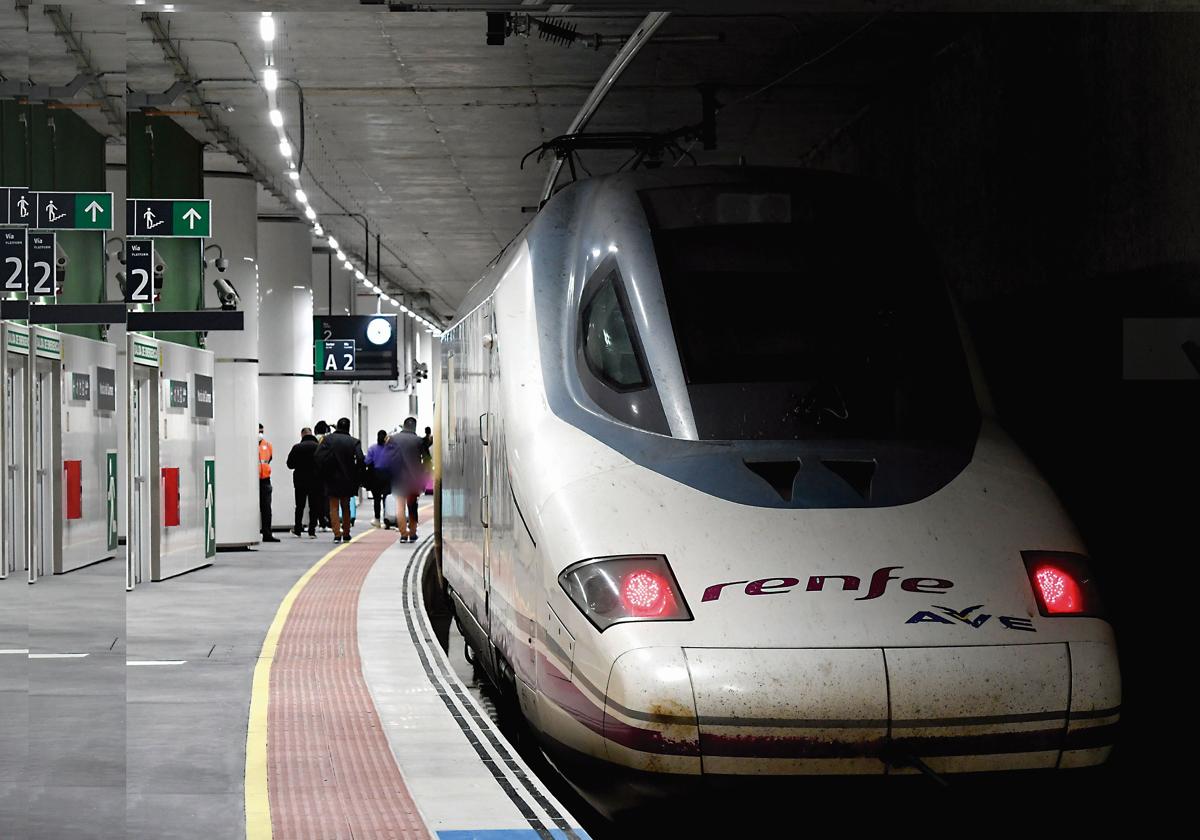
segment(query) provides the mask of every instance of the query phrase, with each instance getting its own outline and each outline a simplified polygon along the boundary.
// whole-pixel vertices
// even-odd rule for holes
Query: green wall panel
[[[29,185],[32,190],[105,191],[105,138],[71,110],[34,103],[29,106]],[[113,233],[99,231],[59,231],[56,240],[69,259],[61,303],[94,303],[103,301],[105,293],[104,240]],[[100,328],[96,326],[74,326],[62,326],[62,331],[96,339],[100,339]]]
[[[167,116],[147,116],[138,110],[128,115],[127,186],[129,198],[203,198],[203,145]],[[159,307],[172,310],[195,310],[203,307],[202,240],[182,239],[158,239],[154,244],[167,266]],[[156,337],[192,346],[200,346],[196,333],[158,333]]]
[[[21,117],[27,115],[28,107],[10,99],[0,101],[0,185],[9,186],[27,186],[29,178],[28,172],[29,164],[26,122]]]

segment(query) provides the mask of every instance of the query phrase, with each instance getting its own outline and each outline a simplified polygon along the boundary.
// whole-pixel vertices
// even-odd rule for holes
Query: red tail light
[[[1103,612],[1098,589],[1086,557],[1075,553],[1046,551],[1024,551],[1022,554],[1041,615],[1049,617],[1070,616],[1099,616]]]
[[[559,575],[560,585],[584,615],[602,632],[613,624],[628,621],[667,620],[690,620],[692,616],[685,603],[665,557],[657,556],[620,556],[586,560],[569,567]]]
[[[637,617],[650,617],[661,615],[668,604],[671,595],[669,585],[663,578],[651,571],[642,569],[630,573],[624,576],[621,586],[621,600],[630,613]]]

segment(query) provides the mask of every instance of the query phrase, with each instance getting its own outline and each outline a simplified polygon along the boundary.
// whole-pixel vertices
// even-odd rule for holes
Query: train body
[[[854,178],[810,171],[683,167],[618,174],[576,182],[553,197],[477,283],[441,344],[439,402],[441,563],[449,595],[468,642],[494,680],[511,688],[530,724],[552,749],[656,777],[871,774],[1072,768],[1106,761],[1121,707],[1116,649],[1080,538],[1047,483],[996,423],[962,320],[919,233],[873,186]]]

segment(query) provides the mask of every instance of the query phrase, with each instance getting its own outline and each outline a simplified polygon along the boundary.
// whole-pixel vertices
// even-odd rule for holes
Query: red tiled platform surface
[[[401,777],[362,674],[357,637],[357,617],[360,589],[375,560],[396,540],[396,531],[370,533],[331,558],[312,578],[296,598],[281,633],[271,670],[268,715],[268,783],[274,839],[279,840],[363,840],[367,838],[429,838],[428,832]]]

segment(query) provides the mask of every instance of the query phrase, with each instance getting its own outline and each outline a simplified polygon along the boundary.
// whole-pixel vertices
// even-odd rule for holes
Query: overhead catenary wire
[[[774,79],[754,90],[730,102],[717,106],[714,110],[714,119],[726,110],[744,103],[770,90],[803,70],[813,66],[831,55],[855,39],[886,15],[891,10],[884,10],[871,18],[816,55],[806,59]],[[689,153],[698,140],[694,139],[684,150]],[[673,166],[677,166],[680,160],[676,160]]]

